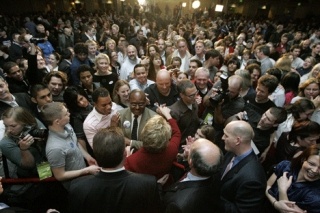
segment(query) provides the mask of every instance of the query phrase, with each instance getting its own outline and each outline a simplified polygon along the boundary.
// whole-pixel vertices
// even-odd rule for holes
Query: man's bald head
[[[164,96],[168,96],[170,92],[171,88],[171,78],[170,73],[166,70],[159,70],[156,77],[156,83],[155,83],[159,92]]]
[[[195,172],[197,176],[211,176],[218,171],[218,170],[223,159],[223,155],[221,150],[214,144],[210,141],[202,138],[197,140],[191,145],[189,159],[189,164],[191,168],[191,172]]]
[[[225,127],[229,129],[230,129],[232,134],[236,137],[240,137],[242,141],[242,142],[249,143],[250,143],[253,137],[254,137],[254,133],[252,128],[248,122],[242,121],[232,121]]]

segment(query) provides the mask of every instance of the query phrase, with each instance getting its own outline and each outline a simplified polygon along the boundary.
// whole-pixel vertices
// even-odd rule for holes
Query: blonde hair
[[[144,127],[141,134],[141,138],[143,141],[143,147],[148,151],[152,153],[159,153],[163,151],[167,148],[167,146],[171,137],[171,133],[172,133],[171,127],[163,117],[159,115],[157,115],[148,120],[148,121]]]
[[[110,65],[110,60],[107,54],[101,53],[99,53],[95,58],[95,67],[93,68],[97,69],[97,65],[99,60],[106,59]]]

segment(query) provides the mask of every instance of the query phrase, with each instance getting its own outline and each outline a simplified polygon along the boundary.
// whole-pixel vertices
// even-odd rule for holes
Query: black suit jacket
[[[206,180],[198,181],[193,181],[177,182],[167,190],[164,193],[163,200],[165,208],[165,213],[176,213],[180,212],[187,213],[201,212],[202,213],[211,212],[209,213],[217,212],[219,200],[219,190],[218,186],[219,182],[218,177],[214,177]]]
[[[69,196],[69,206],[70,212],[81,213],[101,213],[106,212],[110,213],[135,212],[158,212],[160,207],[159,205],[160,201],[157,185],[155,177],[147,175],[133,173],[125,170],[113,173],[107,173],[101,172],[94,176],[88,176],[74,180],[71,184]]]
[[[264,201],[265,195],[266,183],[266,179],[264,171],[256,155],[252,151],[248,156],[243,159],[230,170],[223,178],[220,183],[220,212],[232,213],[237,212],[246,212],[251,213],[260,212]],[[234,154],[229,152],[225,156],[225,160],[221,172],[223,173]]]
[[[20,107],[24,107],[26,109],[32,114],[34,114],[31,108],[32,103],[31,100],[30,96],[26,93],[14,93],[16,94],[11,94],[14,96],[17,103]],[[0,101],[0,116],[2,115],[4,111],[5,111],[9,108],[11,108],[12,107],[8,104]]]

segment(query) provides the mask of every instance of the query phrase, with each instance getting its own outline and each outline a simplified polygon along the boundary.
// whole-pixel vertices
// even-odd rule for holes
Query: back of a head
[[[40,114],[40,115],[45,123],[45,124],[49,126],[53,125],[53,123],[56,119],[60,119],[62,115],[62,109],[64,108],[64,104],[60,102],[50,102],[52,103],[45,104],[42,108]]]
[[[143,142],[143,147],[149,152],[153,153],[157,153],[161,152],[166,149],[168,144],[171,137],[171,133],[172,131],[170,126],[167,122],[162,116],[157,115],[148,120],[141,133],[141,138]]]
[[[254,136],[254,133],[252,128],[248,122],[242,121],[238,120],[240,121],[233,121],[226,125],[229,126],[229,124],[232,131],[232,134],[237,137],[240,137],[243,144],[250,145],[251,141]]]
[[[99,166],[103,168],[114,168],[120,165],[125,157],[125,141],[124,136],[121,129],[118,127],[107,127],[109,128],[100,129],[95,135],[93,139],[93,153],[94,151],[95,158]]]
[[[219,170],[220,164],[222,163],[223,159],[223,154],[221,150],[214,144],[210,141],[206,139],[201,138],[197,140],[191,145],[191,146],[189,158],[189,163],[191,163],[193,168],[198,175],[206,177],[211,176],[218,172]]]

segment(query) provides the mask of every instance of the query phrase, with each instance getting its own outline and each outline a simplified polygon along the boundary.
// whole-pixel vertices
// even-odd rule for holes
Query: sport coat
[[[130,139],[131,139],[131,133],[133,122],[131,114],[132,115],[130,108],[126,108],[119,111],[120,115],[120,118],[119,127],[121,127],[125,136],[126,137]],[[138,149],[142,146],[142,142],[139,139],[141,138],[139,138],[141,134],[142,130],[146,124],[149,119],[155,115],[158,115],[155,112],[147,108],[146,107],[144,111],[142,114],[141,121],[140,119],[138,131],[137,137],[138,136],[138,140],[133,140],[131,146],[137,149]]]
[[[190,181],[178,182],[172,185],[169,189],[165,190],[163,196],[163,200],[165,208],[165,213],[175,213],[179,212],[188,213],[198,212],[205,213],[212,213],[217,212],[219,200],[219,189],[218,185],[219,181],[219,177],[215,177],[204,180],[198,181]]]
[[[159,206],[160,196],[159,196],[157,183],[155,177],[147,175],[133,173],[125,170],[109,173],[101,172],[97,174],[75,179],[71,184],[69,195],[69,212],[74,213],[102,213],[106,212],[111,213],[138,212],[136,213],[145,212],[159,212]]]
[[[256,155],[252,152],[237,164],[227,173],[225,175],[220,182],[220,200],[220,212],[225,212],[229,213],[238,212],[247,212],[249,213],[260,212],[264,201],[265,195],[266,183],[266,179],[264,171]],[[229,151],[225,156],[225,160],[222,166],[223,169],[221,170],[222,174],[231,160],[234,154]]]

